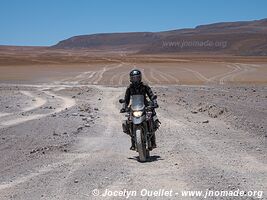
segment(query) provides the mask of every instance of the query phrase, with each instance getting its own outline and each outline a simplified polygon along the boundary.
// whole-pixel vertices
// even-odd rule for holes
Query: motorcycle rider
[[[136,69],[134,69],[129,74],[131,83],[126,90],[125,96],[124,100],[125,100],[123,107],[120,111],[122,113],[126,112],[126,108],[129,106],[131,95],[144,95],[145,103],[146,107],[148,105],[148,101],[146,97],[148,97],[153,103],[157,109],[158,105],[155,96],[152,91],[150,87],[142,82],[142,74],[140,70]],[[153,116],[153,123],[156,131],[159,127],[160,122],[159,121],[156,115],[156,113],[154,109],[153,108],[153,113],[152,118]],[[155,132],[151,138],[152,148],[156,148],[157,147],[156,143]],[[131,145],[130,150],[134,150],[136,149],[135,144],[135,140],[131,134]],[[128,122],[124,122],[123,126],[129,126]],[[130,130],[130,128],[128,127],[124,129],[124,132],[126,132],[125,129]]]

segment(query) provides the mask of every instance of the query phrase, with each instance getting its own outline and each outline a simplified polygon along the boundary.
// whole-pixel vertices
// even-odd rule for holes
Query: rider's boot
[[[127,120],[125,120],[122,122],[122,126],[123,132],[127,134],[128,135],[130,135],[129,125],[127,124]]]
[[[155,132],[151,138],[151,143],[152,149],[157,148],[156,141]]]
[[[134,138],[132,136],[131,139],[131,145],[130,150],[134,150],[133,151],[136,149],[135,142]]]
[[[161,123],[158,118],[155,112],[155,115],[153,117],[153,124],[154,128],[153,126],[154,130],[157,130],[160,126]]]
[[[155,126],[156,131],[160,126],[160,122],[157,118],[154,122]]]

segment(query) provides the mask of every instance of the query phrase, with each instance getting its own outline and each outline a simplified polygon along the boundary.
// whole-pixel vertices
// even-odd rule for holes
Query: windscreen
[[[144,104],[144,96],[142,95],[132,95],[131,98],[131,104],[132,110],[140,110],[144,109],[145,105]]]

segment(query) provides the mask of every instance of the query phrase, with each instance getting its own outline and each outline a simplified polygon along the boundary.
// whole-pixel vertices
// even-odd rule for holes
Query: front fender
[[[132,119],[133,124],[137,125],[142,123],[146,118],[146,116],[144,115],[138,118],[134,117]]]

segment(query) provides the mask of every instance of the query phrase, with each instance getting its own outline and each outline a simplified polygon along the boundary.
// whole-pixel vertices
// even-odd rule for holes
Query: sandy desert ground
[[[267,185],[266,113],[267,103],[267,62],[222,62],[179,59],[171,62],[130,62],[126,59],[107,57],[105,63],[62,64],[0,65],[0,155],[0,199],[125,199],[125,197],[113,197],[93,196],[92,191],[97,188],[101,195],[106,189],[113,191],[126,189],[140,191],[144,188],[149,190],[172,189],[179,194],[167,198],[157,197],[157,199],[201,199],[194,197],[182,197],[180,191],[185,190],[217,191],[224,190],[245,190],[247,197],[238,197],[234,199],[266,199]],[[117,99],[123,97],[128,81],[128,72],[134,67],[140,68],[144,74],[144,81],[151,85],[158,97],[160,107],[157,111],[162,125],[157,133],[158,148],[153,150],[150,162],[140,163],[137,159],[137,153],[129,150],[130,142],[128,136],[121,132],[121,121],[125,117],[119,113],[120,106]],[[155,199],[138,195],[129,199]],[[255,196],[248,196],[249,191],[255,191]],[[216,199],[214,196],[206,199]],[[223,197],[219,199],[233,199]]]
[[[78,84],[101,85],[125,86],[129,83],[128,76],[130,70],[136,68],[140,69],[143,73],[144,82],[155,85],[198,85],[217,84],[221,85],[226,84],[266,84],[267,64],[265,63],[242,63],[218,62],[196,61],[185,60],[176,62],[148,63],[142,63],[126,62],[119,60],[110,59],[114,63],[86,64],[79,64],[65,65],[61,64],[53,65],[45,64],[41,65],[5,66],[0,66],[0,78],[1,82],[12,83],[51,83],[68,84],[73,85]]]

